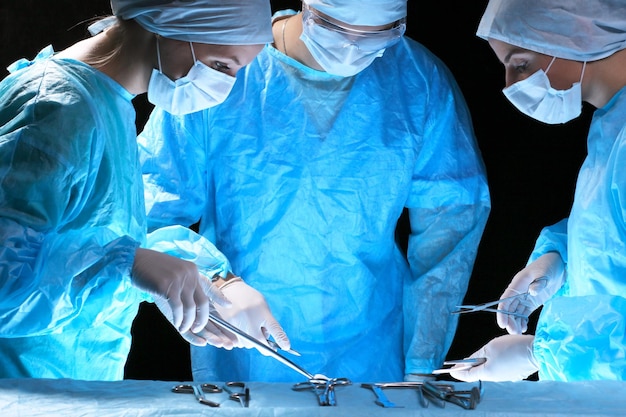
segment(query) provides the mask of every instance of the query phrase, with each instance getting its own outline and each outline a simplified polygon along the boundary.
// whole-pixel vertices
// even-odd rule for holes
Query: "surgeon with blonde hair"
[[[186,229],[166,229],[148,237],[136,135],[134,96],[148,92],[148,101],[173,114],[185,114],[210,108],[225,100],[234,85],[236,72],[252,60],[271,38],[270,7],[266,0],[111,0],[113,15],[89,27],[95,35],[56,53],[48,46],[32,61],[23,59],[10,66],[10,73],[0,84],[0,378],[70,378],[84,380],[121,380],[131,341],[130,329],[141,300],[154,301],[186,340],[201,347],[209,344],[230,349],[239,345],[236,337],[210,324],[207,317],[217,303],[227,310],[232,304],[210,280],[232,276],[228,262],[210,243]],[[269,332],[285,347],[290,343],[267,309]],[[186,242],[184,248],[176,248],[176,234]],[[178,256],[147,249],[147,244]]]
[[[578,381],[583,380],[626,380],[626,57],[626,2],[619,0],[490,0],[478,28],[477,35],[487,41],[505,69],[505,95],[517,109],[529,117],[546,124],[563,124],[579,116],[584,101],[595,108],[587,138],[588,154],[579,171],[573,203],[569,217],[542,230],[526,267],[516,274],[501,297],[509,299],[498,304],[497,324],[509,333],[493,339],[470,357],[486,357],[486,363],[466,371],[452,371],[451,376],[464,381],[486,380],[499,381],[524,379],[537,372],[540,380]],[[527,334],[528,315],[542,307],[534,336]]]

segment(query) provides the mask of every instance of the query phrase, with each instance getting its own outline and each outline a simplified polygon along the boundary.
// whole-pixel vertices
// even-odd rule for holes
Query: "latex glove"
[[[469,357],[474,358],[483,357],[487,359],[485,363],[474,367],[464,371],[454,371],[455,368],[461,367],[464,365],[456,365],[451,368],[450,375],[454,378],[462,381],[473,382],[480,380],[485,381],[519,381],[525,379],[534,373],[538,371],[538,366],[533,354],[533,349],[534,335],[505,335],[493,339]]]
[[[136,287],[153,295],[155,303],[163,314],[187,341],[196,345],[203,346],[209,343],[219,347],[232,347],[234,338],[229,334],[208,322],[211,303],[227,307],[231,305],[230,301],[223,295],[221,291],[206,278],[201,275],[194,263],[152,250],[137,248],[131,274],[132,282]]]
[[[524,315],[524,318],[502,313],[496,313],[496,319],[499,327],[505,329],[511,334],[521,334],[527,331],[528,319],[531,313],[548,300],[562,287],[565,277],[565,265],[560,255],[555,252],[548,252],[540,257],[516,274],[507,288],[502,295],[501,299],[528,292],[529,294],[523,297],[519,297],[499,303],[497,309],[504,310]]]
[[[259,291],[248,285],[240,278],[229,274],[226,283],[220,287],[221,291],[232,303],[231,307],[225,308],[219,305],[215,306],[218,313],[224,320],[267,345],[266,339],[272,337],[282,350],[287,350],[291,348],[289,339],[281,326],[271,313],[268,305],[264,297]],[[239,337],[235,347],[254,348],[254,344],[246,339]],[[263,350],[259,350],[262,354],[267,355]]]

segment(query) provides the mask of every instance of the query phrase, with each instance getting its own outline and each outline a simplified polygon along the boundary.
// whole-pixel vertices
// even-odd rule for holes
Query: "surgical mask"
[[[303,4],[303,31],[300,38],[308,49],[312,56],[323,69],[330,74],[347,77],[355,75],[367,67],[378,57],[382,56],[386,48],[399,41],[405,30],[406,25],[404,20],[399,21],[390,29],[379,31],[362,31],[344,27],[334,23],[320,15],[314,10]]]
[[[213,69],[196,59],[192,43],[190,43],[194,64],[186,76],[173,81],[162,72],[159,46],[157,37],[157,46],[158,70],[153,69],[148,88],[148,101],[174,115],[183,115],[206,109],[221,103],[227,98],[235,82],[236,78],[229,75]]]
[[[547,74],[556,57],[554,57],[545,72],[541,69],[526,79],[517,82],[503,90],[504,95],[521,112],[539,121],[549,124],[558,124],[565,123],[579,116],[582,110],[581,85],[584,73],[586,61],[583,65],[580,81],[574,84],[568,90],[557,90],[551,87]]]

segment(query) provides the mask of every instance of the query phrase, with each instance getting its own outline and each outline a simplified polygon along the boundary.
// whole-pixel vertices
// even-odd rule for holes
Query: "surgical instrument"
[[[211,314],[209,316],[209,320],[215,324],[240,336],[253,343],[258,349],[263,351],[270,356],[304,376],[309,380],[311,380],[315,378],[327,380],[328,378],[320,374],[313,375],[300,366],[296,364],[273,349],[269,346],[227,322],[221,318]]]
[[[483,393],[482,381],[478,381],[478,386],[474,386],[469,390],[457,390],[450,386],[440,385],[429,383],[431,385],[438,388],[438,393],[431,389],[432,394],[437,396],[444,401],[450,402],[463,408],[468,410],[475,409],[477,405],[481,400]]]
[[[444,408],[445,406],[446,395],[437,385],[432,383],[426,380],[422,385],[422,391],[424,395],[429,401],[435,405],[440,408]]]
[[[219,393],[223,390],[216,385],[204,383],[205,384],[180,384],[173,387],[171,391],[175,393],[193,393],[198,402],[205,405],[212,407],[219,407],[221,404],[208,400],[204,395],[204,393]]]
[[[458,310],[452,312],[451,314],[458,314],[476,312],[481,311],[494,312],[498,313],[507,314],[515,317],[528,318],[528,316],[526,315],[514,312],[492,308],[491,307],[505,301],[518,298],[525,298],[530,294],[527,292],[508,297],[494,301],[485,303],[473,305],[457,305],[456,307]]]
[[[280,349],[282,350],[278,344],[274,341],[268,338],[266,340],[270,346],[272,348],[276,351],[278,351]],[[298,352],[290,348],[290,349],[284,351],[296,356],[300,356],[302,355]]]
[[[383,389],[392,388],[404,388],[415,389],[418,394],[418,399],[421,406],[426,408],[430,402],[441,408],[445,407],[445,403],[450,402],[465,409],[474,409],[481,399],[483,392],[482,383],[479,381],[478,387],[473,387],[469,390],[456,390],[454,385],[427,381],[423,382],[399,382],[377,383],[367,383],[361,384],[361,387],[371,389],[377,396],[376,404],[385,407],[391,407],[400,408],[404,406],[397,405],[390,401],[383,392]]]
[[[480,380],[478,387],[472,387],[471,390],[456,390],[453,386],[437,384],[426,380],[423,385],[424,392],[429,400],[441,408],[445,407],[445,402],[450,402],[465,409],[474,409],[480,401],[483,393],[482,383]]]
[[[470,358],[458,360],[454,360],[444,361],[443,365],[452,367],[437,369],[432,371],[433,376],[434,375],[449,373],[452,371],[463,371],[485,363],[487,359],[483,357],[476,358]],[[462,366],[455,366],[460,365]]]
[[[336,406],[335,386],[351,385],[351,381],[346,378],[327,378],[325,379],[313,378],[303,382],[297,383],[291,388],[296,391],[311,390],[317,395],[319,406]]]
[[[383,393],[382,390],[389,388],[410,389],[415,390],[418,397],[418,401],[420,405],[424,408],[428,407],[430,402],[424,393],[422,388],[423,382],[419,381],[404,381],[402,382],[388,382],[384,383],[364,384],[360,385],[363,387],[372,389],[376,394]],[[453,387],[450,385],[438,385],[450,389]],[[376,402],[379,405],[385,407],[385,405],[379,404]],[[403,407],[401,406],[395,406],[398,407]]]
[[[391,402],[385,394],[382,387],[378,385],[374,384],[362,383],[360,387],[371,389],[375,394],[377,398],[375,401],[376,404],[381,406],[385,408],[403,408],[403,406],[396,405],[395,403]],[[421,389],[418,386],[417,389]]]
[[[535,294],[536,294],[544,290],[549,280],[545,277],[539,277],[530,282],[527,292],[519,292],[514,290],[517,294],[491,302],[473,305],[460,305],[456,306],[459,310],[453,312],[450,314],[457,314],[480,311],[484,311],[500,313],[510,315],[516,317],[528,319],[528,315],[505,310],[490,308],[491,307],[505,301],[517,299],[521,299],[525,300],[531,293],[531,288]]]
[[[250,399],[250,391],[244,382],[226,382],[223,387],[225,391],[229,392],[229,399],[239,402],[242,407],[248,408]]]

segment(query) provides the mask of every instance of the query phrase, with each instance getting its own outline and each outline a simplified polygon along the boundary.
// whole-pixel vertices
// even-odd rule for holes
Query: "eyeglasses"
[[[317,10],[310,8],[307,4],[303,2],[303,23],[305,26],[316,25],[329,31],[339,33],[343,35],[352,43],[357,45],[361,49],[367,49],[368,43],[372,46],[376,46],[376,49],[383,49],[397,42],[405,32],[406,28],[406,19],[403,18],[393,23],[390,28],[381,30],[363,30],[346,27],[331,21],[327,18],[319,14]]]

